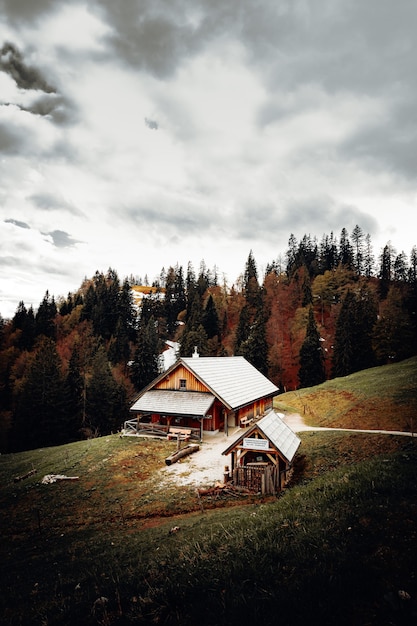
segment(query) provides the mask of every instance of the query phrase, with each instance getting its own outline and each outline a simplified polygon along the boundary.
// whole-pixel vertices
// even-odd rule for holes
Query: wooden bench
[[[240,420],[240,423],[241,427],[244,426],[246,426],[252,423],[253,422],[253,418],[244,418]]]
[[[179,441],[189,441],[191,434],[191,429],[182,428],[176,427],[171,427],[167,435],[167,440],[176,439]]]

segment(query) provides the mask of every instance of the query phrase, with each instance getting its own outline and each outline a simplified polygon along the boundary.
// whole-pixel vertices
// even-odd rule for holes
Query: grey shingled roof
[[[255,424],[258,428],[284,456],[289,462],[291,462],[301,442],[299,438],[292,430],[273,410],[268,413]]]
[[[234,357],[197,357],[182,358],[179,360],[227,406],[233,410],[264,397],[277,395],[280,391],[273,383],[254,367],[242,356]]]
[[[265,436],[290,464],[301,442],[298,436],[292,430],[274,411],[270,412],[254,424],[250,429],[245,431],[238,439],[225,450],[222,454],[226,455],[245,438],[250,437],[253,432],[258,431]]]
[[[159,390],[149,390],[137,400],[131,408],[132,412],[141,412],[160,413],[166,415],[175,415],[177,414],[193,416],[205,416],[215,399],[213,395],[209,393],[203,392]]]

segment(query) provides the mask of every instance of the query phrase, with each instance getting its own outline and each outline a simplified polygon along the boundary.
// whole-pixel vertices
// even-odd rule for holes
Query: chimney
[[[194,347],[194,352],[192,356],[194,358],[199,358],[199,354],[197,350],[197,346]]]

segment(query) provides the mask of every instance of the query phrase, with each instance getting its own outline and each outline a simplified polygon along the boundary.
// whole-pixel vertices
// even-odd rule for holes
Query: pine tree
[[[208,356],[209,352],[208,341],[207,335],[201,323],[196,329],[186,330],[183,334],[180,341],[180,356],[185,357],[191,357],[194,353],[195,347],[200,356]]]
[[[61,361],[56,350],[55,342],[51,338],[43,336],[40,340],[37,350],[18,394],[13,432],[15,444],[15,449],[29,449],[43,446],[58,445],[64,443],[68,436],[63,403],[64,399],[64,382],[61,373]]]
[[[244,275],[244,290],[246,301],[251,309],[258,307],[259,293],[260,288],[259,286],[257,269],[256,264],[252,251],[250,251],[246,264]]]
[[[353,251],[346,228],[343,228],[341,232],[340,238],[339,251],[339,263],[349,269],[353,269],[354,265],[354,255]]]
[[[57,309],[54,298],[51,298],[48,291],[47,291],[38,309],[35,319],[35,328],[36,336],[45,335],[43,336],[55,339],[56,333],[55,319],[57,314]]]
[[[355,333],[355,315],[353,314],[355,301],[353,293],[349,290],[346,294],[342,302],[341,309],[337,320],[335,333],[333,359],[333,376],[337,377],[346,376],[354,371],[355,350],[356,350],[354,339]]]
[[[68,437],[69,441],[78,440],[83,423],[83,408],[84,378],[82,374],[81,360],[79,351],[77,345],[75,345],[72,352],[69,363],[68,370],[65,382],[66,399],[65,406],[65,411],[67,418],[67,427]]]
[[[244,342],[248,339],[250,331],[250,313],[248,305],[244,305],[240,312],[235,338],[234,347],[234,352],[236,355],[240,354],[241,347]]]
[[[34,312],[32,307],[26,309],[23,301],[21,301],[12,320],[12,329],[18,331],[17,347],[22,350],[32,350],[35,340],[36,329]]]
[[[364,261],[364,274],[366,278],[370,278],[373,274],[374,264],[374,258],[372,249],[371,238],[368,233],[365,238]]]
[[[210,294],[205,307],[203,315],[203,326],[206,332],[208,339],[212,339],[214,337],[220,335],[220,328],[219,319],[214,301],[212,295]]]
[[[417,343],[415,327],[404,307],[404,301],[401,292],[398,287],[392,286],[389,290],[387,297],[381,308],[381,312],[378,320],[375,326],[373,334],[374,347],[378,364],[384,364],[402,360],[417,353]]]
[[[380,288],[380,295],[381,299],[385,299],[388,293],[393,277],[393,260],[395,253],[395,251],[389,241],[384,247],[380,257],[380,268],[378,276],[380,280],[379,286]]]
[[[107,354],[103,346],[100,346],[93,360],[91,376],[87,387],[86,402],[86,411],[87,423],[90,428],[92,433],[99,435],[109,434],[116,431],[119,425],[118,406],[118,387],[116,382],[113,377],[108,359]]]
[[[266,321],[262,310],[261,310],[251,327],[248,337],[242,344],[241,342],[239,353],[243,356],[258,370],[265,375],[267,375],[269,366],[268,357],[268,346],[266,336]]]
[[[354,261],[353,259],[354,266],[358,275],[362,275],[364,267],[364,244],[363,240],[365,235],[359,225],[356,225],[353,230],[351,236],[352,241],[353,245],[353,249]]]
[[[136,389],[141,390],[159,375],[159,342],[157,329],[155,320],[152,316],[146,325],[141,325],[138,334],[138,340],[133,362],[131,366],[131,379]]]
[[[300,352],[300,360],[299,377],[300,387],[308,387],[320,384],[325,380],[324,358],[320,342],[320,336],[316,324],[312,307],[310,307],[305,340],[302,345]]]

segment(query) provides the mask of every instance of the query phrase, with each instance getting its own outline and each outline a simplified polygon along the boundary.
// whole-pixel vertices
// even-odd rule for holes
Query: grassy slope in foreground
[[[154,477],[167,452],[167,442],[127,441],[115,436],[70,445],[0,457],[1,509],[0,578],[0,624],[167,624],[189,626],[290,624],[296,626],[310,622],[343,626],[362,624],[412,625],[417,621],[417,438],[349,433],[303,433],[297,480],[278,500],[258,501],[247,505],[200,512],[192,489],[174,488],[161,492]],[[41,476],[53,472],[79,475],[81,480],[41,486]],[[30,469],[33,462],[39,473],[15,484],[12,479]],[[357,375],[336,381],[347,393]],[[367,376],[377,374],[372,370],[363,373],[365,388]],[[167,516],[188,511],[194,511],[173,519]],[[181,527],[177,533],[168,532],[175,524]]]
[[[365,370],[347,376],[330,380],[318,386],[285,393],[279,396],[275,404],[276,408],[301,413],[307,424],[318,426],[365,429],[377,429],[407,431],[417,431],[417,356],[401,362]]]

